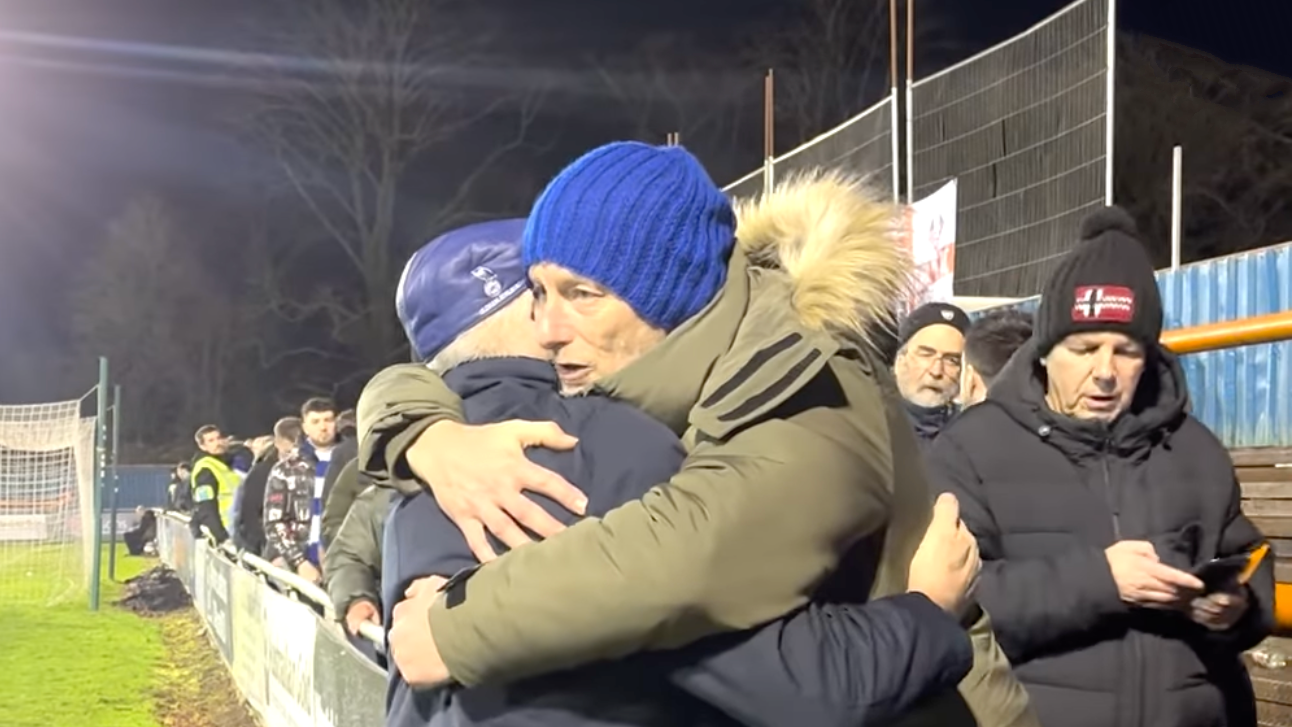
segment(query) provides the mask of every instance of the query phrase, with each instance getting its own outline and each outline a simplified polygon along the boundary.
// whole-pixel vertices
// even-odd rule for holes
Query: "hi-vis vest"
[[[203,456],[194,465],[191,476],[194,505],[216,499],[222,522],[227,523],[235,492],[241,481],[239,474],[223,461],[213,456]],[[209,470],[214,476],[218,484],[218,493],[210,486],[197,486],[198,475],[205,470]]]

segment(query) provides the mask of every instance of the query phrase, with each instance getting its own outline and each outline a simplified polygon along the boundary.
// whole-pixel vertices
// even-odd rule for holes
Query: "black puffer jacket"
[[[1273,572],[1268,560],[1249,583],[1253,604],[1242,621],[1227,633],[1211,633],[1179,613],[1130,608],[1120,599],[1103,551],[1117,540],[1151,540],[1163,562],[1184,569],[1213,557],[1243,552],[1261,541],[1261,535],[1240,512],[1240,494],[1228,453],[1210,431],[1190,415],[1184,376],[1175,358],[1163,350],[1152,351],[1133,407],[1111,425],[1077,421],[1052,413],[1044,403],[1044,372],[1032,343],[1017,353],[994,384],[987,401],[964,412],[938,436],[928,461],[934,483],[960,497],[963,519],[978,538],[984,563],[979,600],[992,617],[1001,646],[1013,662],[1045,727],[1246,727],[1255,725],[1253,694],[1239,655],[1270,632],[1273,619]]]

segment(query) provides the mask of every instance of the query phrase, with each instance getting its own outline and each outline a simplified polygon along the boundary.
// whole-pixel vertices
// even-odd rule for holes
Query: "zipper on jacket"
[[[1147,660],[1143,645],[1143,636],[1137,631],[1133,629],[1127,632],[1127,637],[1130,643],[1132,676],[1133,682],[1129,691],[1131,696],[1129,724],[1133,727],[1141,727],[1144,721],[1147,692],[1145,687],[1147,683]]]
[[[1128,703],[1119,698],[1116,702],[1127,708],[1116,717],[1118,722],[1129,727],[1141,727],[1144,715],[1143,707],[1146,663],[1140,635],[1132,628],[1127,634],[1123,650],[1126,660],[1123,664],[1126,681],[1121,697],[1129,697]],[[1122,540],[1120,517],[1120,495],[1112,481],[1109,461],[1112,453],[1112,439],[1109,435],[1100,442],[1100,461],[1107,503],[1111,513],[1115,542]]]
[[[1111,438],[1106,438],[1101,442],[1100,457],[1106,500],[1112,515],[1112,521],[1115,542],[1122,540],[1120,520],[1120,498],[1112,483],[1109,462],[1109,458],[1111,450]]]

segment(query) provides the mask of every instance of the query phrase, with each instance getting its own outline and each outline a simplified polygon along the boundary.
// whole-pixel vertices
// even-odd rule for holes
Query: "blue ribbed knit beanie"
[[[601,284],[628,303],[641,318],[663,330],[671,330],[701,311],[721,290],[734,243],[735,217],[727,196],[715,186],[697,159],[679,146],[654,146],[636,142],[614,142],[589,152],[564,169],[540,195],[528,219],[521,248],[524,266],[550,262]]]

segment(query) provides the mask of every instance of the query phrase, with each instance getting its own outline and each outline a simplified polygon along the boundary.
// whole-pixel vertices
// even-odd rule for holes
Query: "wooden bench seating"
[[[1275,557],[1276,591],[1276,608],[1282,634],[1292,633],[1292,448],[1252,448],[1231,450],[1243,498],[1243,510],[1253,522],[1270,540]],[[1291,665],[1276,669],[1265,668],[1249,659],[1249,665],[1257,698],[1258,720],[1261,727],[1292,727],[1292,640],[1273,636],[1254,651],[1273,650],[1283,655]]]
[[[1231,450],[1243,498],[1243,510],[1253,522],[1270,540],[1276,560],[1275,565],[1276,581],[1292,585],[1292,448],[1251,448]]]

